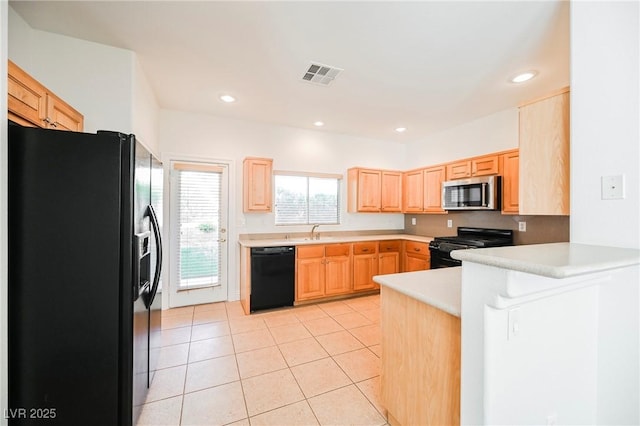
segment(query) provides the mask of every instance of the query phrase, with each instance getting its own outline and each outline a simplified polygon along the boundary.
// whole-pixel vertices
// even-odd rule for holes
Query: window
[[[335,224],[340,224],[339,191],[341,175],[308,175],[285,172],[275,172],[275,225]]]

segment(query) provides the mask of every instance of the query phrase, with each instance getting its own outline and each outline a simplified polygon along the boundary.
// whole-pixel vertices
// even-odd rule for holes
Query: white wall
[[[572,65],[571,82],[571,238],[572,242],[636,248],[640,248],[640,82],[639,65],[640,45],[639,2],[572,2],[571,13],[571,61]],[[601,200],[601,176],[625,175],[626,198],[622,200]]]
[[[160,158],[160,153],[157,129],[159,109],[155,95],[146,77],[138,59],[134,56],[132,75],[133,75],[132,124],[132,131],[141,142],[158,158]]]
[[[47,32],[32,29],[13,9],[9,8],[9,58],[43,84],[83,114],[85,119],[84,127],[86,132],[94,132],[98,130],[113,130],[129,133],[133,132],[133,113],[135,54],[129,51]]]
[[[405,163],[405,169],[412,169],[490,153],[517,148],[518,144],[518,108],[511,108],[444,131],[430,136],[424,140],[407,144],[407,155]]]
[[[8,344],[7,323],[8,257],[8,245],[7,232],[8,228],[7,205],[8,189],[7,175],[8,171],[7,146],[7,96],[0,96],[0,103],[0,343],[0,389],[0,411],[3,412],[8,405],[8,369],[7,350]],[[7,44],[8,28],[8,5],[7,1],[0,1],[0,75],[6,75],[8,51]],[[0,93],[7,93],[7,78],[0,78]],[[1,416],[0,425],[6,425],[8,420]]]

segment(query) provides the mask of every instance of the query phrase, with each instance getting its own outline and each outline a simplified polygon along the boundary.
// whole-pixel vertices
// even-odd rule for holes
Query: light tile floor
[[[162,346],[159,350],[159,368],[156,373],[138,424],[145,425],[386,425],[386,413],[380,403],[380,323],[379,295],[374,295],[271,311],[245,316],[239,302],[227,302],[172,309],[162,313]]]

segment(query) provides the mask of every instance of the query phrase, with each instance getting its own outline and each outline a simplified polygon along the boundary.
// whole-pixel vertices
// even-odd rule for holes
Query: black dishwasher
[[[257,247],[251,248],[251,283],[250,312],[286,306],[293,306],[294,298],[295,274],[295,248],[291,246],[281,246],[277,247]]]

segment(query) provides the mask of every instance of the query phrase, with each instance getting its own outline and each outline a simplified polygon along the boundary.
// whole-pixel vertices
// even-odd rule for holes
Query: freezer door
[[[151,384],[158,364],[158,356],[161,346],[161,320],[162,298],[162,249],[157,244],[161,244],[163,228],[163,186],[164,180],[162,163],[152,156],[151,159],[151,206],[154,210],[157,225],[156,236],[151,239],[151,270],[155,275],[156,284],[154,288],[154,296],[150,302],[149,311],[150,333],[149,385]]]

